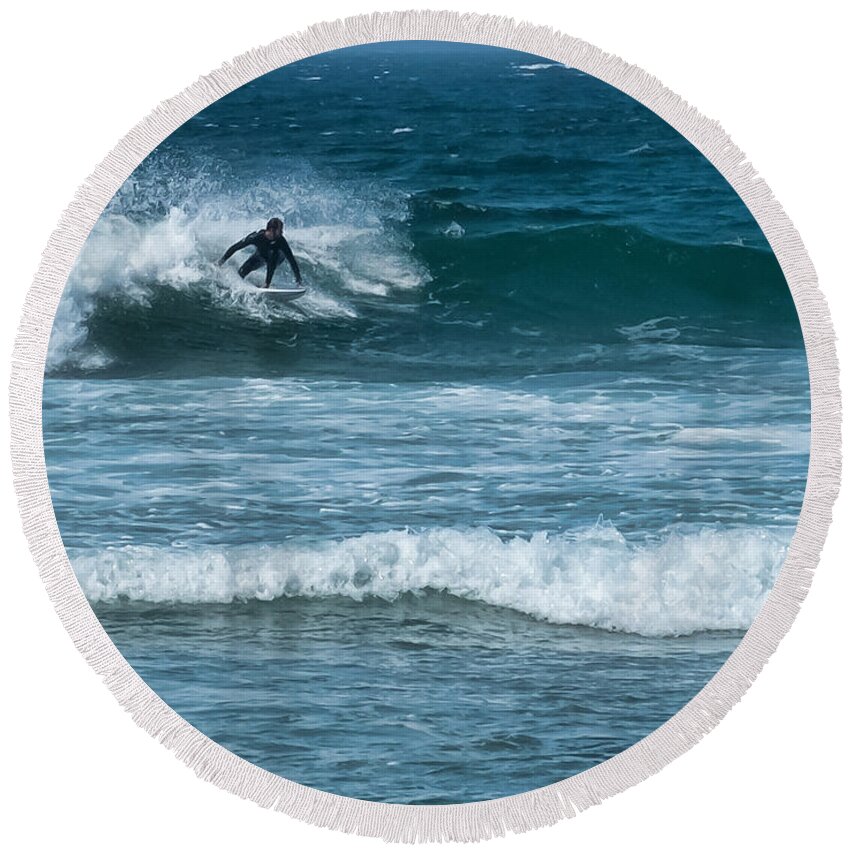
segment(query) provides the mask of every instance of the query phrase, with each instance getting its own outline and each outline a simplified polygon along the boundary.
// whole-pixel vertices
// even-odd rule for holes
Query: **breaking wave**
[[[296,341],[310,336],[309,369],[337,373],[339,365],[414,369],[424,378],[438,357],[442,368],[500,363],[508,369],[522,357],[561,363],[565,345],[627,346],[640,341],[669,345],[800,346],[797,313],[776,258],[769,250],[741,245],[677,243],[632,226],[603,221],[570,207],[534,211],[535,228],[522,223],[529,210],[464,203],[447,187],[413,196],[375,181],[339,182],[303,166],[288,165],[281,176],[235,179],[220,165],[182,167],[164,155],[137,169],[99,218],[72,271],[55,319],[47,361],[48,374],[209,374],[289,374]],[[235,272],[237,259],[220,269],[216,263],[226,246],[261,226],[270,211],[282,213],[309,290],[294,308],[266,304]],[[518,334],[531,341],[521,353],[514,344]],[[284,266],[275,281],[289,279]]]
[[[135,546],[70,554],[75,571],[86,596],[92,603],[126,600],[159,603],[229,603],[286,597],[396,600],[403,595],[434,591],[519,612],[544,621],[655,636],[685,635],[705,630],[747,630],[772,586],[785,557],[791,531],[765,528],[673,530],[657,541],[640,544],[629,543],[611,523],[602,523],[573,535],[534,534],[531,538],[503,538],[486,528],[369,533],[340,541],[186,548]]]
[[[241,255],[230,261],[231,268],[218,268],[216,261],[228,245],[262,226],[272,210],[285,215],[287,237],[294,246],[310,289],[299,303],[300,310],[285,313],[289,323],[320,317],[337,321],[355,318],[363,299],[383,299],[421,287],[428,279],[427,270],[411,256],[409,239],[400,227],[408,215],[405,194],[368,185],[339,186],[324,179],[305,166],[290,167],[283,176],[234,181],[218,166],[205,173],[187,167],[179,182],[173,176],[182,170],[165,155],[144,164],[122,187],[97,222],[75,263],[54,321],[47,362],[47,372],[97,371],[123,360],[142,360],[154,353],[159,339],[174,343],[169,332],[178,322],[183,328],[172,355],[179,357],[180,349],[206,343],[203,325],[255,328],[281,321],[281,311],[260,301],[255,295],[255,282],[243,282],[234,271]],[[138,341],[138,351],[130,351],[116,342],[127,338]],[[289,279],[289,269],[284,265],[275,279]]]

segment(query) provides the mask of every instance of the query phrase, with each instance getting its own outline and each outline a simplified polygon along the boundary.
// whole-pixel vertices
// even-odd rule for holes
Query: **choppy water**
[[[158,693],[206,734],[269,770],[329,791],[395,802],[461,802],[529,790],[587,768],[634,743],[678,710],[714,673],[753,619],[780,568],[799,513],[808,463],[809,415],[806,364],[796,313],[778,264],[745,207],[715,170],[668,126],[629,98],[572,69],[497,48],[389,43],[306,59],[252,83],[193,118],[141,165],[100,218],[75,267],[54,324],[44,395],[45,452],[57,519],[82,587],[116,644]],[[296,309],[265,306],[233,270],[213,264],[224,247],[279,213],[311,289]]]
[[[181,713],[215,740],[266,769],[336,793],[373,800],[425,804],[485,799],[533,789],[589,768],[657,728],[711,677],[738,641],[739,633],[707,632],[687,638],[647,638],[568,626],[554,628],[506,609],[496,609],[441,593],[357,602],[345,597],[309,600],[302,597],[232,605],[153,606],[139,603],[95,605],[114,641],[136,669]]]

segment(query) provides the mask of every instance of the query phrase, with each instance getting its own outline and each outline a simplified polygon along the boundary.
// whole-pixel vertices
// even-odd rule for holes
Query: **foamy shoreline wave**
[[[357,600],[376,598],[392,601],[405,594],[435,591],[521,612],[539,620],[661,637],[715,630],[744,630],[750,626],[783,563],[792,531],[785,529],[751,528],[672,531],[660,541],[638,545],[629,542],[608,522],[571,535],[536,534],[529,538],[504,539],[488,528],[388,531],[335,541],[188,548],[133,546],[70,553],[73,566],[86,597],[93,603],[121,600],[198,604],[277,599],[283,597],[324,598],[341,596]]]

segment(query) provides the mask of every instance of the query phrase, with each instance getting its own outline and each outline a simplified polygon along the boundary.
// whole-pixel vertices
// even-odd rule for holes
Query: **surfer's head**
[[[275,217],[269,219],[266,226],[266,235],[270,238],[276,238],[283,234],[283,223],[282,219]]]

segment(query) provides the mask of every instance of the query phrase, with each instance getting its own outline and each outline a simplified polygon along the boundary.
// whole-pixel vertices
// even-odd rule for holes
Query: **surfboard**
[[[265,297],[275,301],[286,302],[295,300],[304,295],[307,291],[305,287],[299,287],[295,288],[259,288],[258,293]]]

